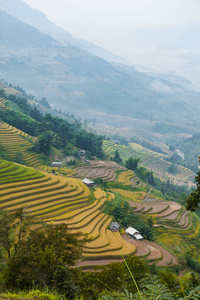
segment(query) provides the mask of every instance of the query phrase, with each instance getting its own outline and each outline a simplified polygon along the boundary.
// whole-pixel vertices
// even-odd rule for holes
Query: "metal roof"
[[[92,181],[86,178],[85,177],[82,181],[83,183],[88,184],[94,184],[94,181]]]

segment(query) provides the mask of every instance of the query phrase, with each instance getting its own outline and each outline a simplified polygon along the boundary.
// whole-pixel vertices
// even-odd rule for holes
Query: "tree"
[[[4,211],[0,217],[0,246],[3,247],[6,253],[7,258],[10,259],[15,256],[23,239],[25,238],[30,227],[33,223],[33,221],[31,217],[27,215],[27,214],[24,208],[18,208],[14,212],[10,213]]]
[[[21,289],[30,288],[34,286],[45,287],[43,286],[55,287],[59,286],[59,290],[61,291],[63,286],[64,291],[67,295],[67,286],[66,282],[72,280],[70,270],[67,268],[74,265],[81,257],[83,244],[88,240],[87,236],[83,236],[79,233],[73,234],[69,232],[66,224],[52,225],[54,224],[47,225],[35,230],[31,230],[32,221],[24,211],[24,209],[19,209],[15,212],[10,214],[5,212],[0,219],[0,233],[0,245],[5,249],[6,257],[5,255],[6,266],[3,272],[4,286],[7,288],[17,288]],[[63,275],[63,281],[58,283],[58,279]],[[76,290],[74,286],[71,291]]]
[[[195,178],[196,183],[197,187],[195,191],[194,190],[186,200],[186,209],[192,211],[197,211],[195,210],[199,207],[200,201],[200,170],[197,174],[197,176]]]
[[[117,162],[118,164],[122,164],[122,159],[117,149],[115,152],[114,158],[113,156],[113,161]]]
[[[41,152],[47,156],[49,155],[53,140],[53,133],[49,131],[47,131],[43,134],[41,134],[38,138],[37,142],[35,144],[32,148],[33,150],[37,152]]]
[[[135,171],[133,170],[137,170],[138,166],[138,163],[142,160],[139,158],[134,158],[131,156],[125,163],[126,168]]]
[[[148,177],[148,183],[153,186],[155,186],[155,182],[154,178],[153,173],[150,173]]]
[[[175,174],[179,173],[178,172],[178,167],[176,165],[172,164],[167,168],[168,173]]]

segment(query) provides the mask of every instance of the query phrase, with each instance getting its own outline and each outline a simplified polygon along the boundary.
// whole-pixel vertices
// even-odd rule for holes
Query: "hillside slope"
[[[0,49],[1,65],[2,66],[0,74],[5,80],[24,87],[28,93],[34,94],[38,97],[47,97],[49,101],[57,107],[77,114],[81,111],[91,109],[102,112],[124,115],[144,119],[176,121],[182,122],[192,118],[197,119],[199,115],[199,105],[196,101],[198,94],[190,91],[183,91],[182,86],[180,89],[165,81],[165,85],[168,84],[170,88],[170,92],[156,91],[153,85],[155,78],[147,76],[137,71],[133,68],[130,70],[123,67],[112,64],[100,58],[90,54],[70,44],[65,46],[40,32],[34,28],[1,11],[1,27],[0,32],[2,39],[2,44]]]

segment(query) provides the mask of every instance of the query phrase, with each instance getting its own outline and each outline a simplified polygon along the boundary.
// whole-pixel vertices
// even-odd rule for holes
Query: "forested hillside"
[[[77,151],[77,149],[86,149],[91,155],[103,158],[104,154],[102,148],[102,137],[85,131],[81,128],[81,124],[77,121],[71,124],[64,120],[49,114],[43,115],[41,113],[36,107],[31,107],[26,99],[12,95],[6,96],[5,91],[1,91],[1,99],[5,99],[6,103],[5,109],[0,111],[0,116],[1,120],[19,129],[32,136],[39,137],[32,149],[36,152],[42,153],[47,156],[49,155],[51,146],[69,153],[71,151]],[[13,105],[13,109],[8,107]]]

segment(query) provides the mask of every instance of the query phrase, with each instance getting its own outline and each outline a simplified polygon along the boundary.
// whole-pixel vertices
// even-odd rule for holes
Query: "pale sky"
[[[200,23],[200,0],[23,0],[32,7],[41,11],[52,21],[70,33],[75,37],[84,39],[112,52],[123,58],[130,64],[143,66],[147,68],[161,72],[168,72],[182,76],[190,80],[200,87],[200,65],[199,63],[200,53],[199,49],[194,52],[187,51],[180,49],[174,52],[166,49],[148,46],[145,48],[137,48],[134,43],[125,41],[124,37],[129,37],[130,33],[139,28],[168,27],[196,22]]]
[[[54,22],[76,37],[82,38],[100,45],[111,38],[118,38],[131,32],[136,28],[149,27],[167,27],[186,23],[200,19],[200,0],[23,0],[32,7],[44,12],[50,20]]]

